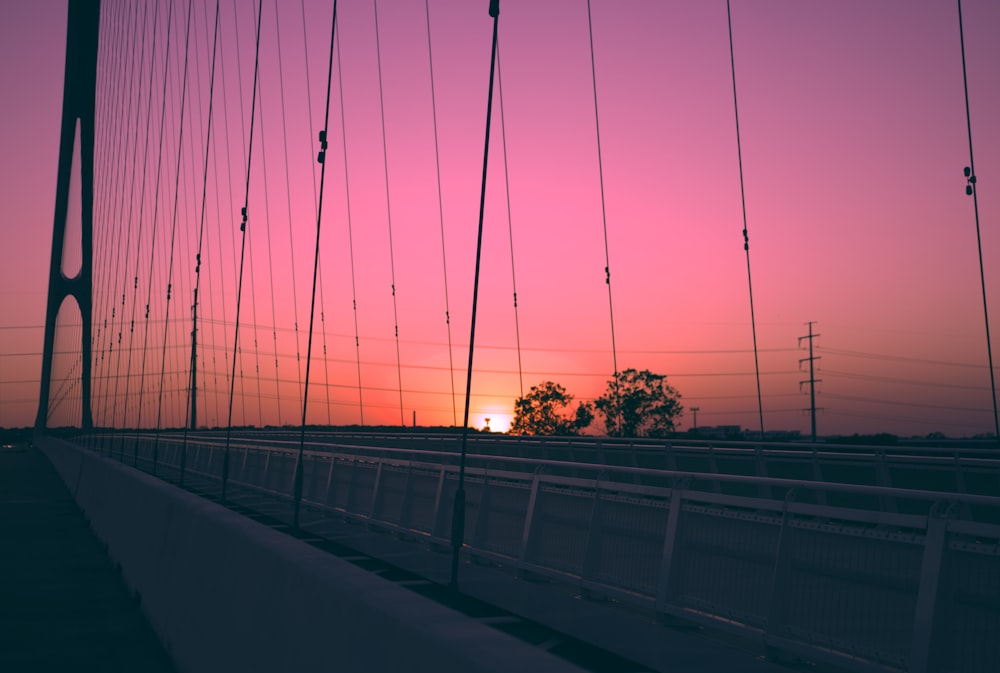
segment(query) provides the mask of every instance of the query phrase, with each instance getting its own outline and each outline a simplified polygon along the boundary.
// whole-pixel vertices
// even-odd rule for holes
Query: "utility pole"
[[[802,385],[808,383],[810,387],[811,438],[812,443],[816,443],[816,411],[815,384],[822,381],[815,378],[815,369],[814,364],[820,357],[814,355],[813,341],[820,334],[814,334],[813,330],[814,320],[807,323],[809,331],[807,335],[798,338],[798,346],[801,348],[803,340],[808,340],[809,357],[799,359],[800,370],[804,362],[809,362],[809,379],[800,382],[800,391]]]
[[[697,432],[698,427],[697,424],[697,414],[699,410],[700,412],[700,407],[692,407],[691,410],[693,414],[693,432]]]

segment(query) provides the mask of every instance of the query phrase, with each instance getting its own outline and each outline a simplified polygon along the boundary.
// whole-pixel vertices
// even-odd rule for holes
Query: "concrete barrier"
[[[62,477],[115,562],[120,565],[127,585],[141,597],[142,608],[180,670],[191,673],[229,671],[328,671],[370,673],[375,671],[505,673],[513,670],[566,672],[581,670],[567,662],[322,551],[134,469],[59,440],[42,437],[36,441]]]

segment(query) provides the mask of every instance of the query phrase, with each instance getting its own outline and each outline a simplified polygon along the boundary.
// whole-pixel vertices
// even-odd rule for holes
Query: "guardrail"
[[[775,648],[861,670],[938,671],[993,671],[1000,652],[1000,526],[989,522],[1000,509],[1000,497],[762,477],[661,470],[473,454],[467,469],[466,553],[656,612],[730,629]],[[348,451],[306,450],[303,461],[303,508],[356,520],[447,546],[458,470],[453,453],[350,446]],[[231,443],[229,482],[290,501],[296,468],[296,451],[239,440]],[[154,445],[159,472],[177,472],[183,462],[188,474],[220,479],[225,446],[215,441],[135,435],[137,461],[153,468]]]
[[[642,467],[651,469],[770,477],[986,495],[1000,493],[1000,452],[993,443],[956,446],[921,445],[879,446],[813,443],[629,439],[586,437],[538,437],[480,433],[469,436],[469,449],[478,454],[546,459],[624,467]],[[413,450],[456,453],[460,450],[460,435],[453,434],[310,431],[307,435],[309,449],[343,451],[353,447]],[[267,446],[298,446],[298,431],[268,430],[239,430],[233,436]],[[220,435],[211,432],[198,432],[191,437],[209,439]]]

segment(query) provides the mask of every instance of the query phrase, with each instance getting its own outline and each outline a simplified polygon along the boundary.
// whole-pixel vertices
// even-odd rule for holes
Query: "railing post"
[[[379,503],[379,492],[381,484],[381,478],[382,474],[384,457],[380,457],[376,471],[369,509],[369,519],[376,519],[379,513],[378,507]]]
[[[600,563],[601,539],[603,531],[601,512],[601,488],[599,475],[594,484],[594,493],[592,501],[592,508],[588,530],[584,557],[581,574],[583,579],[593,579],[594,575],[598,572]]]
[[[670,582],[675,558],[679,551],[678,535],[679,521],[684,499],[686,484],[677,484],[671,491],[668,515],[668,519],[661,559],[657,594],[656,599],[656,612],[661,615],[665,613],[671,596],[672,587]]]
[[[672,441],[668,440],[665,445],[666,461],[667,469],[673,471],[677,471],[677,465],[676,458]]]
[[[442,506],[444,502],[443,498],[446,475],[446,467],[443,463],[439,468],[438,483],[436,490],[431,534],[437,537],[444,537],[440,533],[441,523],[441,519],[443,511]]]
[[[767,478],[768,476],[767,464],[763,454],[763,449],[758,445],[754,447],[756,473],[758,477]],[[767,499],[773,499],[773,494],[771,486],[767,484],[760,484],[758,487],[758,496]]]
[[[519,553],[519,560],[523,562],[527,561],[530,541],[530,534],[537,503],[537,499],[539,487],[539,475],[537,470],[532,479],[532,483],[529,498],[522,534],[521,545]]]
[[[947,539],[947,531],[951,508],[951,503],[941,502],[933,506],[928,517],[914,621],[911,651],[909,662],[909,673],[924,673],[935,669],[932,665],[933,650],[932,645],[938,594]]]
[[[783,586],[782,580],[788,576],[790,565],[790,556],[788,552],[790,531],[789,523],[789,505],[795,499],[797,492],[793,487],[786,494],[783,503],[781,525],[775,550],[775,557],[768,600],[769,602],[764,637],[766,647],[770,636],[778,629],[785,610]]]
[[[334,466],[336,462],[336,454],[331,454],[331,458],[330,465],[328,472],[327,482],[325,492],[325,504],[331,505],[330,495],[330,491],[333,483],[332,481],[332,477],[334,470]]]

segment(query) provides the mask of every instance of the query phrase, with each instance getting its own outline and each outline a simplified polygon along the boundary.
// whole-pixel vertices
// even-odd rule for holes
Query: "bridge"
[[[776,292],[773,251],[751,268],[754,173],[743,166],[763,146],[748,133],[740,40],[766,29],[747,7],[719,3],[692,18],[586,2],[567,10],[502,3],[371,3],[70,0],[56,206],[34,442],[66,484],[178,670],[675,670],[988,671],[1000,660],[1000,453],[979,183],[972,149],[976,75],[987,61],[977,40],[992,13],[958,3],[955,70],[964,86],[968,165],[954,201],[930,199],[948,221],[969,221],[978,249],[978,283],[911,290],[954,324],[952,335],[931,333],[898,350],[845,340],[841,305],[856,293],[822,298],[840,346],[824,347],[812,323],[781,327],[759,292]],[[638,145],[664,142],[646,124],[650,71],[629,61],[670,19],[679,26],[711,24],[728,106],[733,175],[723,221],[735,221],[739,245],[710,283],[740,285],[739,302],[715,298],[715,309],[739,313],[739,334],[667,328],[647,297],[679,310],[660,274],[638,271],[657,229],[622,223],[644,211],[623,205],[654,171]],[[656,438],[617,437],[624,371],[665,368],[695,419],[687,431]],[[604,430],[571,437],[498,434],[515,420],[511,403],[537,380],[568,379],[579,407],[603,415]],[[738,439],[707,439],[697,413],[726,427],[750,426]],[[847,442],[852,431],[889,427],[914,439]],[[988,137],[979,165],[990,167],[1000,153]],[[817,415],[844,440],[817,437]],[[936,18],[910,19],[940,40]],[[540,44],[555,66],[524,56]],[[555,146],[562,178],[544,167]],[[560,123],[567,131],[564,144],[546,144]],[[562,122],[538,130],[550,111]],[[826,375],[849,388],[819,386]],[[551,219],[555,240],[539,236]]]

